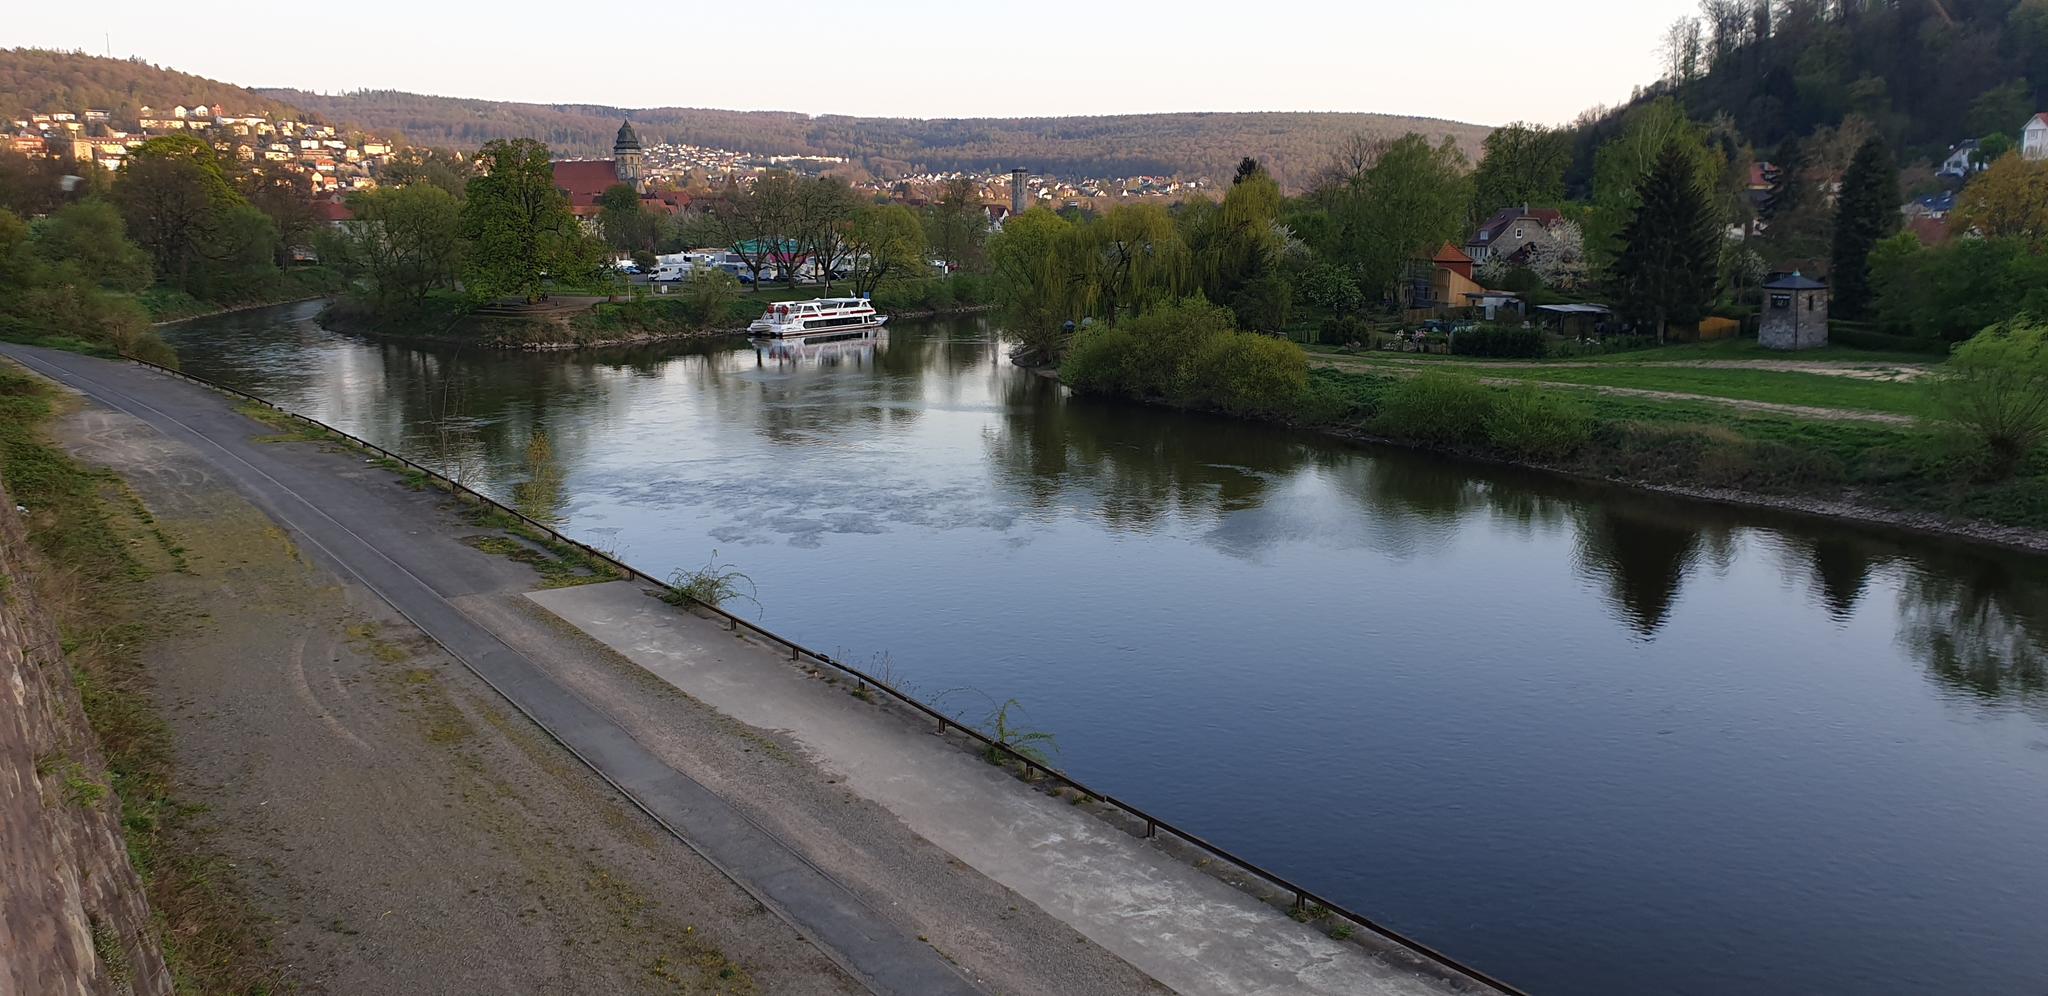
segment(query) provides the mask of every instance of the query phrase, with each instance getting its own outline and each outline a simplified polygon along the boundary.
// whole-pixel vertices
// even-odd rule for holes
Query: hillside
[[[264,95],[330,119],[379,130],[398,130],[416,144],[470,148],[495,137],[533,136],[565,154],[600,155],[607,152],[622,116],[630,115],[643,142],[679,142],[773,154],[845,155],[876,165],[911,164],[943,170],[1018,166],[1066,175],[1197,174],[1227,177],[1243,155],[1257,156],[1287,185],[1305,184],[1345,137],[1355,132],[1451,134],[1475,157],[1488,127],[1432,119],[1372,114],[1309,112],[1152,114],[1082,117],[952,119],[867,118],[668,107],[637,109],[584,105],[547,105],[438,97],[390,91],[324,95],[292,90],[262,90]]]
[[[138,59],[116,59],[79,53],[22,48],[0,50],[0,120],[19,119],[34,111],[59,110],[77,112],[89,108],[110,110],[116,120],[132,123],[138,109],[145,104],[166,109],[176,104],[223,106],[234,112],[294,116],[299,110],[279,100],[233,85],[153,65]]]
[[[1927,161],[1964,139],[2002,133],[2012,138],[2029,115],[2048,107],[2048,0],[1708,0],[1689,31],[1682,21],[1665,41],[1666,77],[1639,94],[1636,102],[1676,95],[1696,121],[1729,120],[1758,151],[1772,155],[1785,144],[1856,117],[1871,123],[1909,161]],[[1592,148],[1609,136],[1625,107],[1584,118],[1574,186],[1590,178]]]

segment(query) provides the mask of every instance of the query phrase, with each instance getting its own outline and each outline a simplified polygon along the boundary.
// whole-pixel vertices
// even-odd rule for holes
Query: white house
[[[2023,157],[2029,160],[2041,160],[2048,159],[2048,111],[2032,117],[2022,129],[2020,147]]]
[[[1940,164],[1936,175],[1960,179],[1965,178],[1978,171],[1982,167],[1976,162],[1979,143],[1976,139],[1968,139],[1954,146]]]

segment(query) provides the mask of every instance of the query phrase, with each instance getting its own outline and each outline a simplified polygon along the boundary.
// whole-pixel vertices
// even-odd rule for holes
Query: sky
[[[1491,125],[1517,120],[1562,124],[1593,105],[1617,103],[1659,74],[1655,49],[1666,25],[1696,8],[1696,0],[1416,0],[1128,3],[1009,3],[902,0],[664,5],[543,3],[509,0],[482,5],[364,0],[267,5],[219,0],[144,3],[110,0],[85,5],[21,4],[0,21],[0,47],[41,47],[128,56],[231,83],[333,92],[367,88],[546,103],[594,103],[625,107],[682,106],[906,117],[1025,116],[1220,110],[1362,111],[1435,117]]]

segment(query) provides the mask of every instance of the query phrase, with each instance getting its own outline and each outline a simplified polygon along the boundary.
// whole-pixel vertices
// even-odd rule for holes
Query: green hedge
[[[1545,354],[1545,337],[1540,329],[1526,329],[1496,325],[1481,325],[1454,333],[1451,338],[1451,352],[1456,355],[1505,358],[1542,358]]]
[[[1932,355],[1947,355],[1952,345],[1943,339],[1896,335],[1874,331],[1863,323],[1852,323],[1839,320],[1830,320],[1829,336],[1831,343],[1852,348],[1885,351],[1926,353]]]

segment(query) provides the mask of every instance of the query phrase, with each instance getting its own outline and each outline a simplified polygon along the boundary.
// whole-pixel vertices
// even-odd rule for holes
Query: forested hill
[[[21,48],[0,50],[0,120],[15,120],[34,112],[61,111],[80,112],[88,108],[110,110],[117,120],[132,122],[139,107],[147,105],[165,110],[178,104],[220,106],[234,113],[267,114],[293,114],[294,109],[273,97],[261,95],[241,87],[152,65],[138,59],[114,59],[80,53]]]
[[[1895,148],[1916,158],[1934,155],[1961,140],[2001,133],[2013,138],[2029,115],[2048,108],[2048,0],[1703,0],[1699,19],[1679,23],[1665,40],[1666,76],[1648,96],[1676,93],[1696,120],[1709,121],[1725,114],[1758,151],[1766,152],[1852,117],[1866,118]]]
[[[622,116],[630,115],[642,142],[678,142],[771,154],[843,155],[863,161],[878,172],[909,166],[951,169],[1020,167],[1067,175],[1197,174],[1226,178],[1246,154],[1260,158],[1284,185],[1305,185],[1345,137],[1361,131],[1396,135],[1413,130],[1435,139],[1451,134],[1472,158],[1490,128],[1434,119],[1373,114],[1309,112],[1156,114],[1049,118],[903,119],[665,107],[633,110],[591,105],[547,105],[438,97],[390,91],[324,95],[292,90],[264,90],[263,94],[328,118],[375,129],[400,131],[414,144],[471,148],[495,137],[532,136],[567,154],[600,155],[608,151]]]

